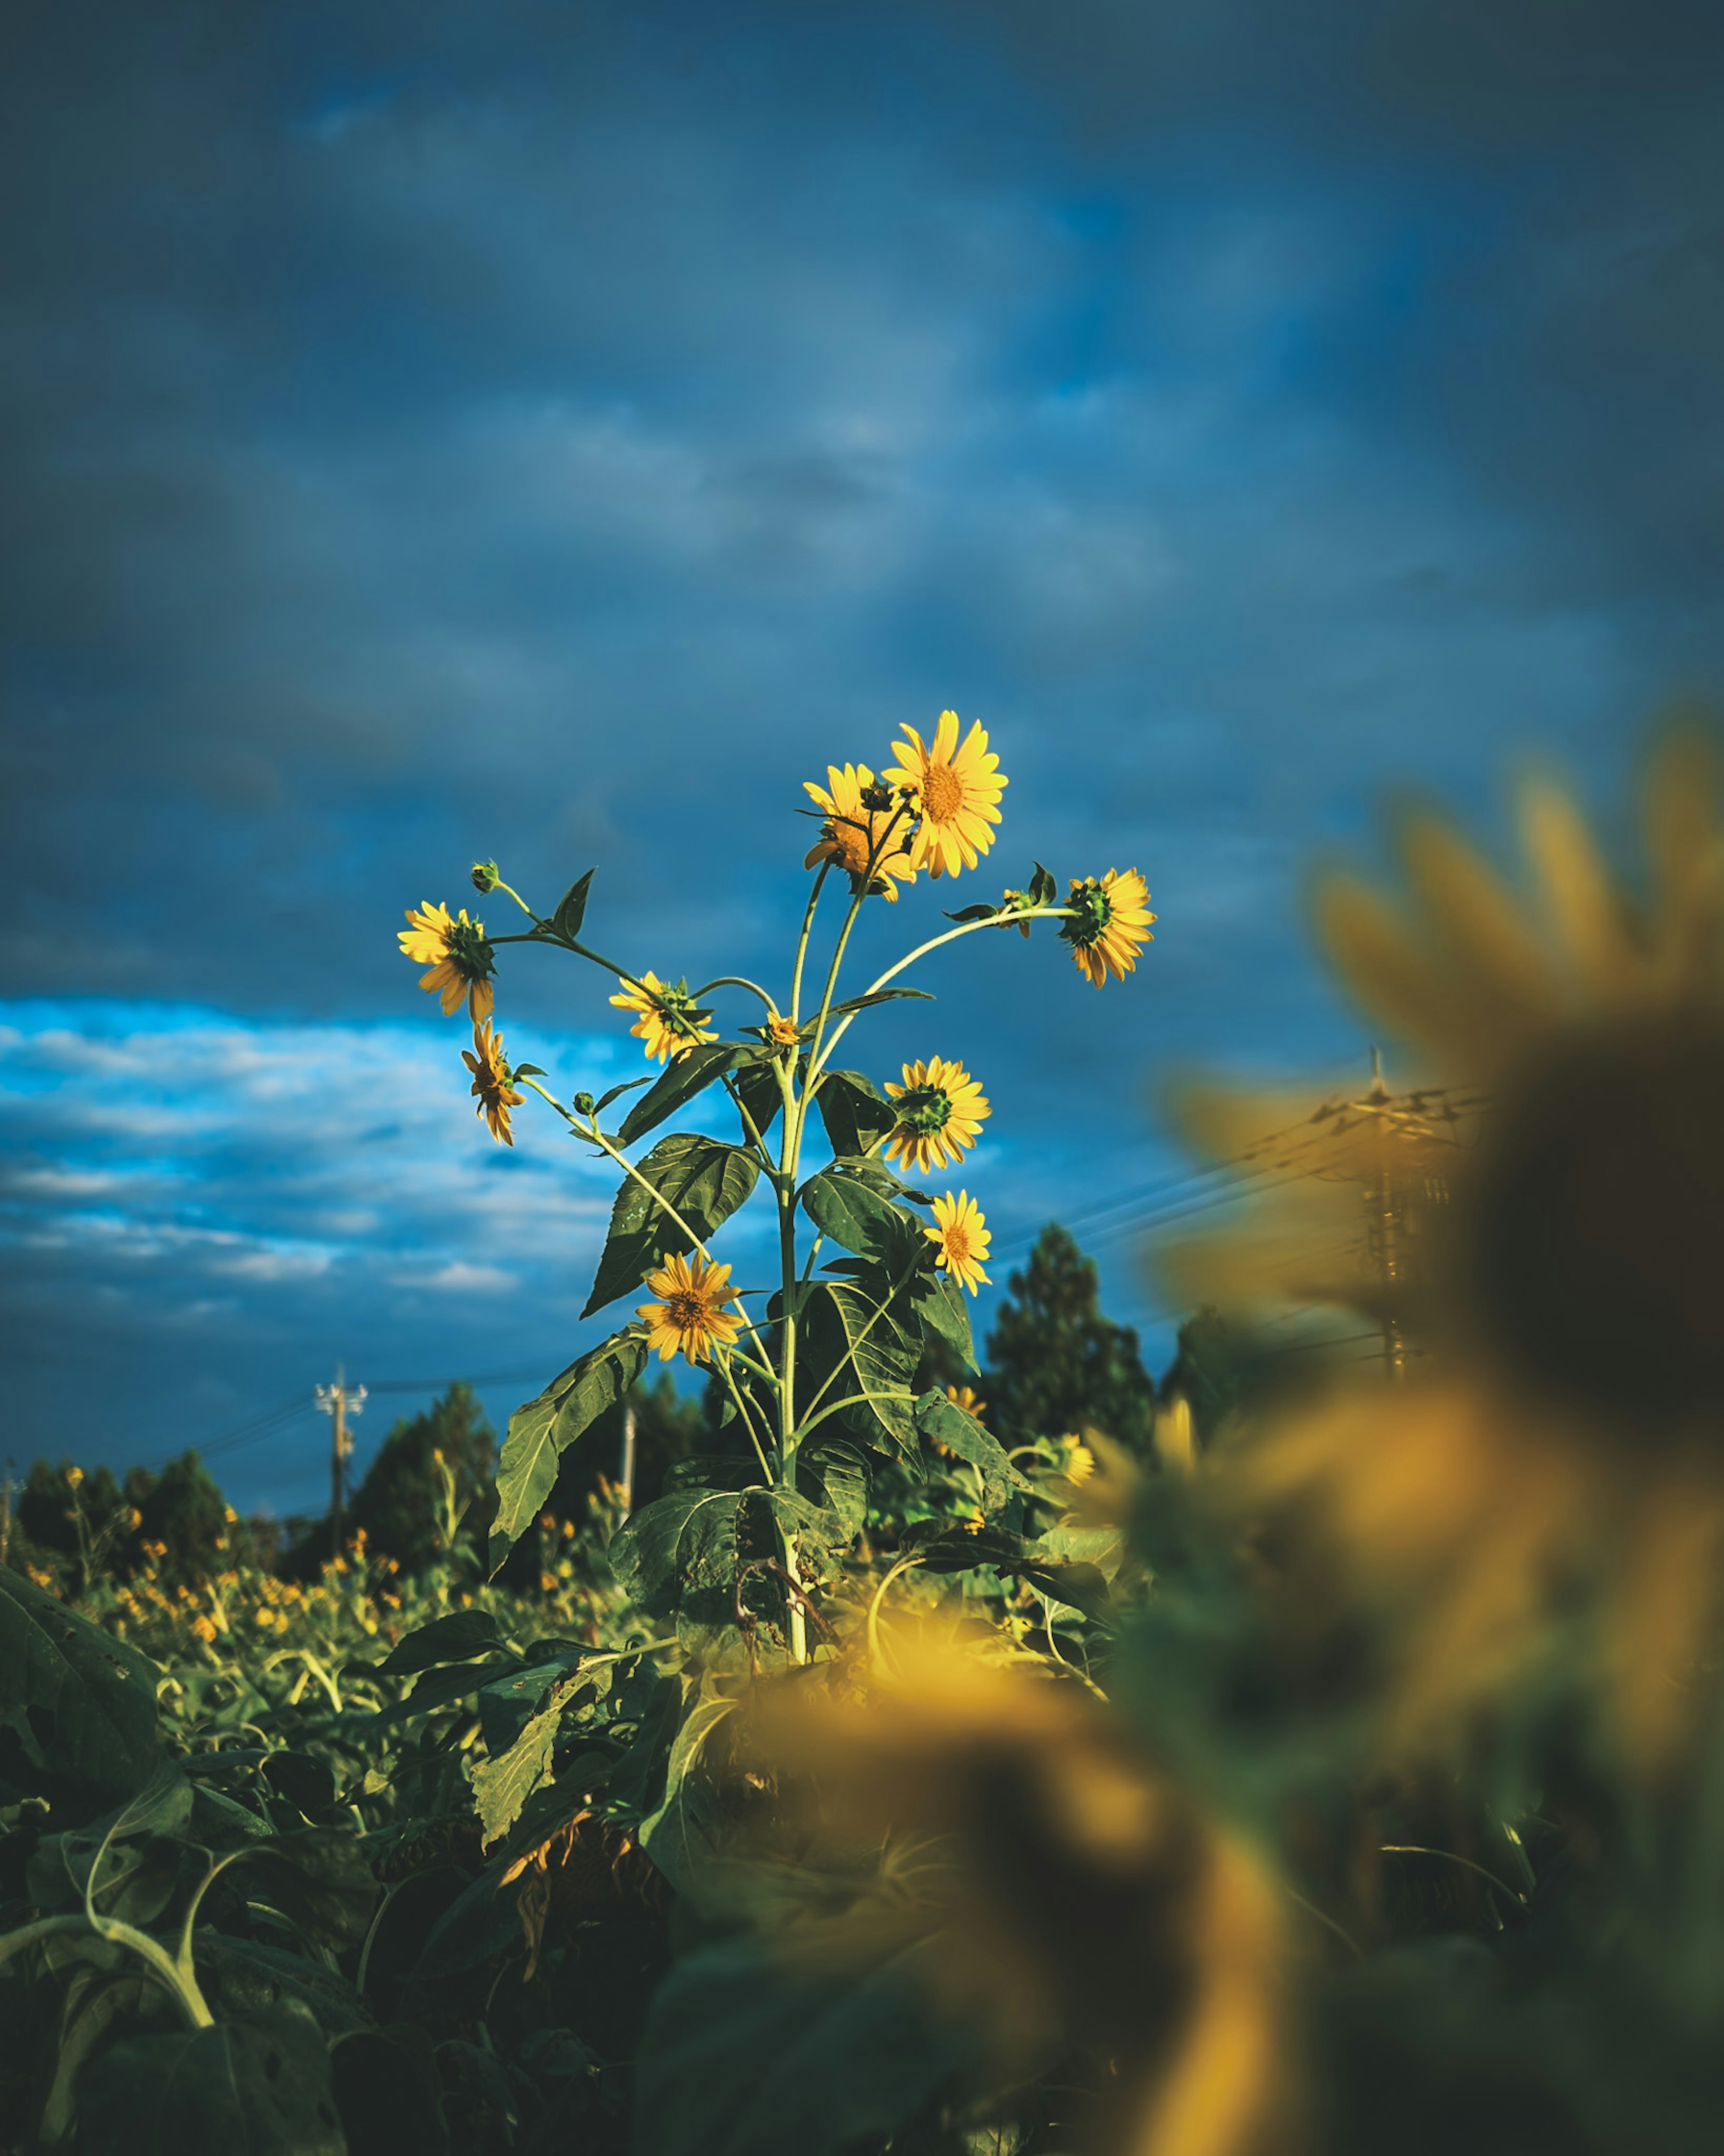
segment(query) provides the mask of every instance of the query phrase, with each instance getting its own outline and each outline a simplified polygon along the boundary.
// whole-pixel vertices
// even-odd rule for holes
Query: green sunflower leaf
[[[918,1457],[911,1386],[921,1350],[920,1328],[884,1269],[875,1266],[856,1280],[817,1281],[811,1283],[802,1306],[800,1330],[803,1349],[798,1358],[798,1399],[810,1401],[824,1385],[820,1409],[861,1394],[843,1414],[842,1423],[876,1450],[910,1463]],[[816,1426],[829,1432],[831,1421]]]
[[[764,1050],[740,1056],[731,1083],[760,1137],[764,1137],[780,1112],[782,1100],[772,1051]]]
[[[829,1142],[835,1155],[863,1155],[896,1123],[896,1112],[864,1072],[837,1070],[824,1073],[815,1096]]]
[[[589,870],[572,886],[562,897],[552,919],[550,932],[569,942],[578,938],[582,926],[590,886],[596,870]]]
[[[800,1203],[823,1234],[847,1250],[883,1265],[895,1278],[913,1265],[927,1245],[921,1228],[861,1179],[827,1170],[811,1178],[800,1193]]]
[[[910,1290],[913,1310],[924,1324],[945,1339],[962,1358],[966,1368],[973,1373],[979,1368],[975,1355],[967,1296],[954,1275],[946,1271],[926,1271],[919,1274]]]
[[[992,918],[1003,909],[993,904],[976,904],[955,911],[946,911],[945,917],[959,923],[967,923]]]
[[[672,1060],[644,1097],[633,1108],[621,1127],[618,1142],[626,1147],[697,1096],[734,1065],[747,1051],[736,1044],[710,1043],[695,1045]]]
[[[754,1189],[759,1172],[756,1158],[744,1148],[695,1133],[676,1133],[662,1139],[639,1166],[639,1174],[703,1243],[744,1203]],[[593,1286],[582,1314],[584,1318],[623,1294],[640,1290],[645,1270],[668,1253],[685,1254],[693,1247],[690,1238],[641,1183],[630,1175],[618,1192]]]
[[[653,1084],[655,1075],[649,1073],[645,1075],[619,1084],[611,1088],[600,1096],[588,1112],[598,1114],[624,1094]]]
[[[947,1399],[942,1390],[931,1388],[914,1402],[914,1425],[923,1437],[979,1469],[983,1478],[983,1511],[990,1515],[1002,1508],[1013,1488],[1034,1494],[1034,1486],[1013,1465],[1003,1447],[975,1416]]]
[[[1034,865],[1034,871],[1028,888],[1028,894],[1033,904],[1039,906],[1057,903],[1057,879],[1038,860]]]
[[[879,1004],[898,999],[936,1000],[935,997],[929,992],[906,987],[895,987],[870,991],[834,1005],[828,1017],[834,1019],[854,1014]]]
[[[493,1575],[540,1509],[555,1482],[560,1455],[604,1409],[624,1396],[644,1370],[649,1353],[643,1328],[632,1325],[584,1355],[511,1418],[499,1466],[496,1512],[490,1532],[490,1569]]]

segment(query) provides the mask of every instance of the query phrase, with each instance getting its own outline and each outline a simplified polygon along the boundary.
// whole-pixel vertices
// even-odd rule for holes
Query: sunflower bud
[[[470,871],[471,880],[475,891],[481,894],[487,894],[496,888],[500,880],[500,871],[495,861],[475,863]]]
[[[572,1103],[572,1110],[579,1115],[591,1116],[595,1111],[595,1098],[588,1092],[582,1091],[574,1096]]]

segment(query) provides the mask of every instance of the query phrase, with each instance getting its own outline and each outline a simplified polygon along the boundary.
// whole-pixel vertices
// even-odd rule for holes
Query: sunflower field
[[[147,1532],[126,1568],[105,1568],[75,1481],[76,1566],[0,1565],[0,2148],[11,2151],[704,2156],[1700,2155],[1724,2133],[1724,1722],[1718,1696],[1724,1536],[1724,824],[1706,744],[1672,737],[1648,775],[1644,874],[1619,880],[1564,793],[1524,795],[1525,879],[1503,877],[1445,824],[1408,824],[1399,896],[1334,877],[1317,894],[1318,933],[1359,1009],[1421,1060],[1420,1090],[1351,1100],[1193,1084],[1175,1105],[1194,1152],[1238,1188],[1227,1231],[1157,1252],[1162,1281],[1234,1342],[1225,1383],[1194,1354],[1131,1426],[1039,1429],[988,1405],[970,1317],[991,1245],[970,1155],[991,1103],[943,1022],[891,1078],[866,1067],[870,1013],[931,998],[911,977],[931,952],[1011,928],[1111,994],[1141,990],[1156,919],[1138,870],[1051,875],[940,914],[871,980],[844,973],[864,908],[895,923],[991,853],[1007,781],[983,730],[952,715],[809,786],[808,896],[774,983],[629,971],[588,936],[590,873],[541,913],[485,861],[474,891],[520,913],[510,933],[430,901],[410,911],[399,947],[462,1033],[469,1097],[500,1144],[529,1107],[616,1172],[616,1199],[584,1312],[613,1327],[513,1414],[483,1507],[446,1461],[424,1563],[405,1568],[361,1532],[299,1578],[219,1525],[212,1562],[190,1576]],[[505,1052],[497,962],[529,945],[593,967],[648,1067],[598,1097]],[[638,1507],[604,1481],[564,1527],[547,1508],[572,1446],[640,1388],[655,1358],[704,1379],[712,1412]]]

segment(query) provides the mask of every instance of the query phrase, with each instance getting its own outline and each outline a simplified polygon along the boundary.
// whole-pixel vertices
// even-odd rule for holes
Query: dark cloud
[[[214,6],[15,11],[0,80],[0,395],[13,418],[0,498],[10,988],[23,993],[187,1000],[273,1024],[376,1025],[420,1008],[392,938],[404,905],[459,891],[467,860],[495,852],[541,897],[597,862],[593,921],[626,960],[680,972],[769,968],[800,887],[799,782],[952,704],[988,721],[1013,778],[996,875],[1142,865],[1163,937],[1131,993],[1092,997],[1053,952],[991,941],[973,973],[944,972],[941,1038],[988,1074],[999,1111],[1001,1214],[1070,1210],[1172,1162],[1142,1117],[1146,1071],[1204,1054],[1326,1062],[1362,1050],[1302,947],[1301,870],[1314,845],[1365,846],[1383,786],[1408,778],[1495,824],[1503,759],[1523,747],[1568,760],[1595,795],[1619,788],[1640,715],[1670,689],[1719,677],[1724,196],[1712,10],[1516,1],[1365,9],[1235,0],[876,7]],[[505,975],[506,1007],[577,1031],[608,1019],[600,991],[531,952]],[[151,1246],[169,1301],[189,1308],[213,1256],[171,1239]],[[233,1234],[264,1219],[271,1170],[249,1152],[222,1202]],[[77,1258],[60,1278],[65,1353],[101,1329]],[[891,1019],[875,1055],[923,1053],[916,1024]],[[365,1307],[380,1340],[412,1341],[386,1300]],[[309,1276],[282,1338],[317,1332]],[[26,1129],[44,1173],[59,1137]]]

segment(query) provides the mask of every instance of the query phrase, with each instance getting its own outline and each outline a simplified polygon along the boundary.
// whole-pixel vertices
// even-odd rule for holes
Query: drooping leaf
[[[519,1659],[505,1652],[475,1662],[441,1665],[422,1673],[406,1698],[383,1709],[377,1718],[377,1727],[390,1727],[472,1695],[500,1676],[520,1668]]]
[[[799,1194],[803,1209],[824,1235],[849,1251],[878,1263],[895,1278],[911,1265],[927,1246],[921,1227],[860,1178],[828,1170],[812,1178]]]
[[[979,903],[946,913],[945,917],[956,922],[966,923],[992,918],[1003,909],[993,904]]]
[[[979,1469],[983,1477],[983,1510],[990,1515],[1003,1506],[1011,1488],[1031,1491],[1034,1487],[1010,1460],[1004,1450],[974,1415],[947,1399],[943,1392],[932,1387],[915,1402],[914,1420],[921,1435]]]
[[[620,1083],[612,1087],[598,1097],[593,1106],[593,1113],[598,1114],[625,1094],[654,1083],[655,1074],[649,1073],[645,1075]]]
[[[80,1828],[44,1837],[30,1853],[25,1868],[25,1882],[31,1905],[48,1912],[82,1907],[87,1887],[100,1914],[139,1926],[149,1926],[168,1904],[183,1879],[187,1853],[175,1838],[188,1830],[193,1807],[193,1789],[182,1772],[164,1764],[153,1781],[124,1806]]]
[[[552,1686],[552,1697],[532,1716],[507,1752],[475,1763],[472,1770],[472,1784],[481,1825],[483,1846],[488,1847],[508,1832],[529,1796],[549,1779],[563,1702],[562,1687]]]
[[[915,1314],[957,1351],[967,1370],[977,1370],[967,1296],[956,1276],[948,1271],[924,1271],[911,1283],[911,1297]]]
[[[703,1849],[703,1810],[695,1784],[702,1756],[716,1730],[736,1709],[738,1702],[711,1691],[709,1679],[688,1712],[671,1745],[666,1763],[664,1794],[656,1808],[643,1820],[639,1830],[639,1841],[658,1868],[680,1892],[687,1891],[697,1875]]]
[[[496,1512],[490,1528],[489,1554],[493,1575],[540,1509],[555,1482],[559,1456],[605,1408],[625,1395],[644,1369],[649,1354],[644,1333],[634,1326],[603,1342],[561,1374],[537,1399],[518,1409],[510,1421],[498,1471]]]
[[[863,1155],[896,1123],[896,1111],[864,1073],[850,1070],[828,1070],[821,1079],[815,1097],[831,1148],[835,1155]]]
[[[734,1487],[685,1487],[675,1489],[634,1513],[611,1543],[608,1554],[613,1575],[631,1599],[649,1614],[663,1616],[675,1608],[684,1587],[725,1586],[735,1578],[739,1563],[739,1517],[747,1491]]]
[[[477,1703],[483,1739],[493,1759],[507,1752],[543,1704],[552,1686],[574,1670],[587,1650],[572,1645],[557,1656],[541,1659],[486,1685],[479,1695]]]
[[[136,1650],[79,1616],[9,1568],[0,1566],[0,1778],[32,1794],[64,1796],[97,1810],[123,1800],[150,1784],[162,1760],[156,1740],[156,1669]]]
[[[758,1176],[757,1161],[744,1148],[697,1134],[680,1132],[662,1139],[639,1166],[639,1174],[665,1202],[660,1205],[633,1175],[623,1183],[614,1203],[608,1237],[583,1317],[624,1294],[640,1291],[644,1273],[665,1255],[689,1251],[691,1240],[664,1209],[670,1206],[702,1243],[750,1197]]]
[[[408,1633],[376,1667],[378,1675],[410,1675],[445,1663],[460,1661],[494,1649],[500,1640],[496,1620],[490,1612],[471,1609],[451,1612]]]
[[[921,1942],[855,1979],[811,1980],[775,1963],[761,1946],[731,1941],[690,1955],[676,1965],[656,1993],[636,2061],[635,2152],[644,2156],[831,2156],[879,2142],[976,2055],[977,2040],[929,2010],[928,1944]]]
[[[670,1060],[663,1074],[630,1111],[618,1135],[622,1146],[630,1145],[701,1092],[735,1065],[747,1051],[735,1044],[718,1043],[697,1044]]]
[[[84,2156],[346,2156],[326,2041],[309,2010],[296,1999],[285,1999],[264,2018],[181,2033],[130,2037],[108,2047],[94,2061],[79,2092],[79,2147]]]

